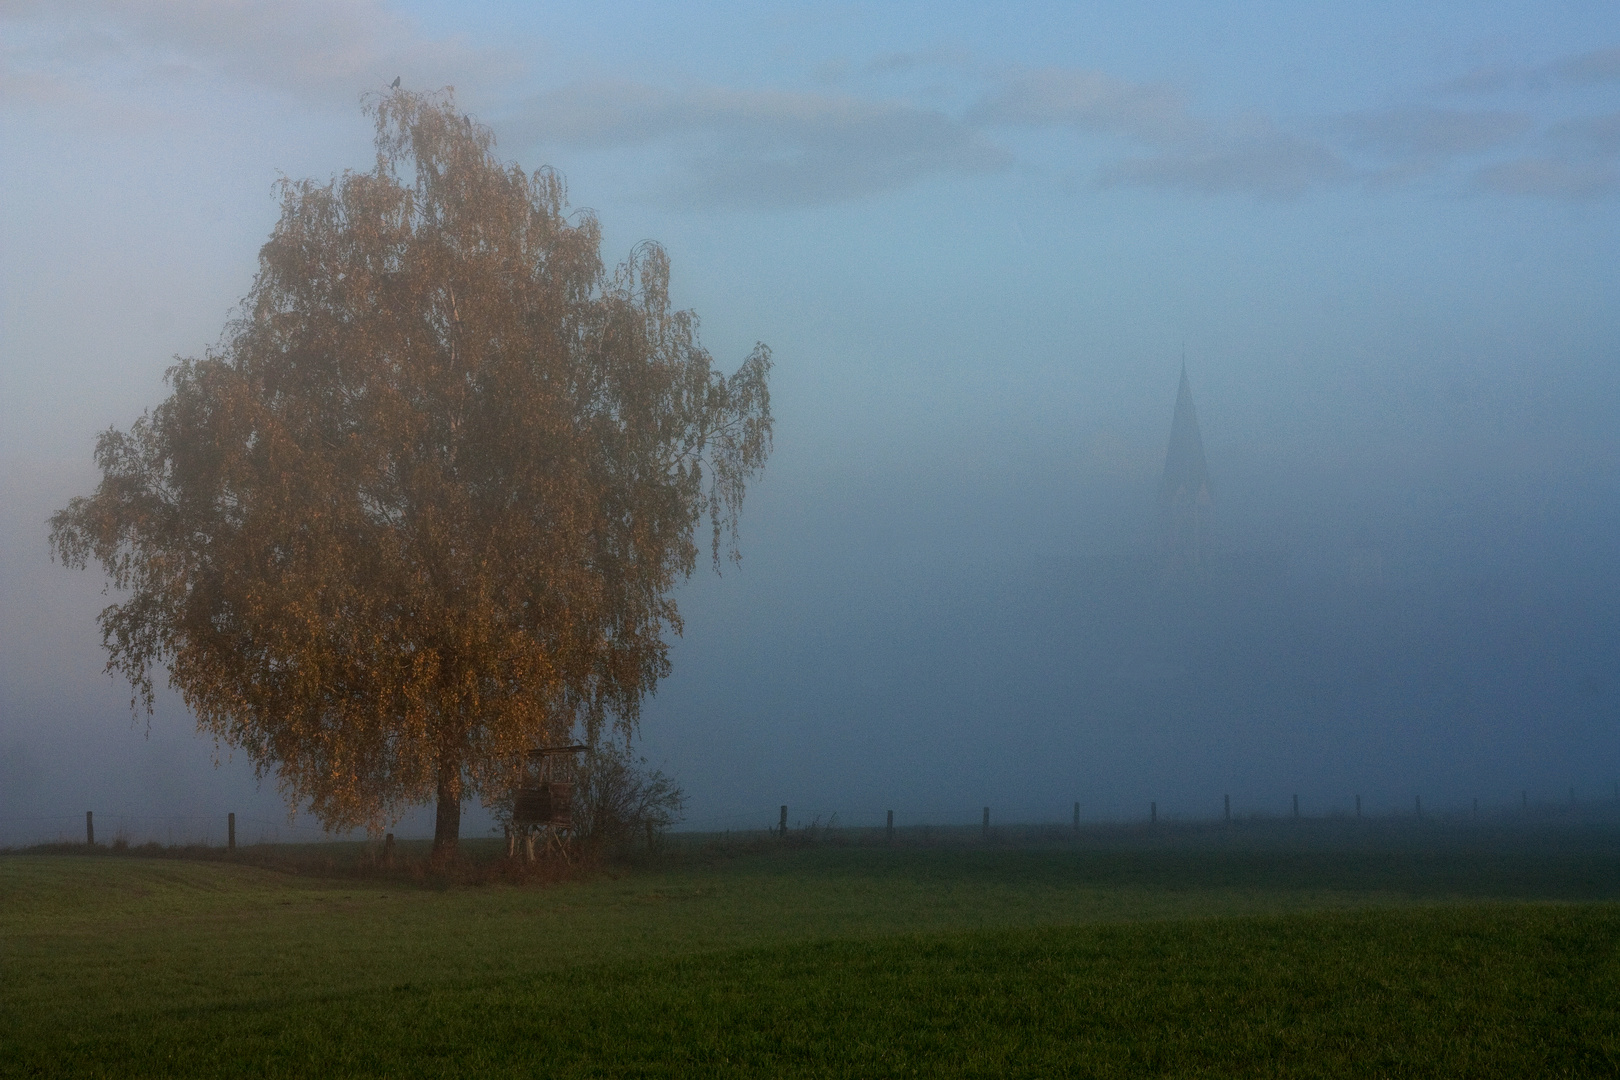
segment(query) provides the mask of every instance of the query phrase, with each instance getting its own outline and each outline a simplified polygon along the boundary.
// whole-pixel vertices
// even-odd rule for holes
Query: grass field
[[[1517,831],[1322,828],[1097,832],[1072,842],[749,845],[731,848],[689,839],[655,863],[552,885],[451,885],[426,877],[349,872],[344,856],[249,851],[240,862],[74,854],[0,854],[0,1073],[7,1075],[1014,1075],[1433,1076],[1620,1075],[1620,834],[1611,829]]]

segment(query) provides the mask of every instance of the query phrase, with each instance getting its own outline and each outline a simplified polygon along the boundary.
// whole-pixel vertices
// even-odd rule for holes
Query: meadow
[[[493,872],[450,878],[426,872],[409,845],[386,871],[363,844],[216,852],[13,852],[0,855],[0,1075],[1115,1076],[1620,1076],[1620,829],[1426,826],[1322,821],[1236,826],[999,831],[986,841],[973,831],[833,832],[781,839],[675,835],[660,854],[612,863],[569,880],[512,882]],[[473,844],[469,853],[488,868],[494,851]]]

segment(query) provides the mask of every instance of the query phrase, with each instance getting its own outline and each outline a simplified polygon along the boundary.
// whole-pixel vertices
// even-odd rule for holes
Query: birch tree
[[[667,255],[649,242],[610,272],[601,261],[599,224],[590,212],[570,212],[561,178],[498,161],[492,132],[456,110],[452,95],[392,91],[367,105],[376,125],[376,164],[326,181],[283,181],[279,220],[260,252],[256,280],[215,347],[168,370],[169,396],[126,430],[108,429],[95,446],[101,483],[52,517],[52,555],[71,567],[103,566],[116,600],[99,615],[110,670],[130,681],[133,708],[150,710],[160,672],[218,744],[236,748],[330,829],[381,828],[411,806],[437,800],[436,852],[455,849],[463,800],[501,796],[524,749],[580,736],[591,742],[634,731],[643,698],[669,670],[667,640],[683,628],[672,588],[697,567],[701,524],[714,565],[737,556],[737,513],[771,446],[770,351],[760,344],[729,377],[716,371],[691,312],[671,309]]]

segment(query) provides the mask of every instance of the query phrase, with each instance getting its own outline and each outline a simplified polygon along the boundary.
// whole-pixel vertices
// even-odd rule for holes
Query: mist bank
[[[716,576],[704,567],[678,594],[687,629],[672,647],[673,674],[647,703],[637,749],[685,783],[691,828],[762,827],[784,802],[805,820],[837,813],[843,822],[974,822],[986,804],[1000,821],[1067,820],[1077,800],[1087,821],[1143,819],[1152,801],[1164,817],[1214,817],[1230,794],[1235,813],[1289,813],[1296,792],[1305,813],[1350,812],[1359,793],[1368,813],[1483,805],[1610,796],[1620,771],[1620,690],[1611,659],[1620,652],[1620,493],[1605,443],[1598,454],[1547,435],[1520,459],[1490,441],[1412,439],[1405,446],[1344,441],[1280,453],[1281,438],[1211,441],[1213,560],[1202,576],[1166,576],[1158,554],[1157,436],[989,423],[948,439],[929,433],[891,454],[872,446],[788,442],[744,510],[742,564]],[[44,518],[92,477],[83,465],[57,462],[8,473],[8,557],[3,564],[6,661],[0,667],[0,813],[12,841],[76,834],[84,809],[146,821],[286,820],[275,784],[198,736],[179,701],[163,696],[153,718],[130,717],[128,691],[105,674],[93,616],[107,600],[96,575],[67,572],[46,557]],[[1439,440],[1448,454],[1419,454],[1412,447]],[[470,806],[469,837],[489,826]]]
[[[1368,812],[1411,811],[1415,795],[1435,809],[1547,799],[1611,797],[1620,774],[1620,690],[1611,663],[1620,646],[1614,483],[1607,472],[1572,470],[1545,484],[1400,485],[1362,472],[1360,486],[1274,463],[1262,479],[1242,475],[1216,450],[1215,556],[1207,574],[1167,577],[1156,553],[1157,506],[1145,477],[1085,468],[1085,454],[1036,463],[1000,483],[960,483],[961,470],[931,469],[769,488],[752,503],[744,567],[720,581],[697,578],[682,597],[689,629],[674,651],[675,673],[649,704],[645,746],[689,783],[696,823],[743,828],[781,804],[848,821],[973,821],[986,803],[1004,820],[1066,820],[1075,800],[1088,820],[1144,818],[1152,801],[1164,815],[1215,816],[1229,793],[1236,812],[1288,813],[1297,792],[1307,813],[1351,810],[1359,793]]]

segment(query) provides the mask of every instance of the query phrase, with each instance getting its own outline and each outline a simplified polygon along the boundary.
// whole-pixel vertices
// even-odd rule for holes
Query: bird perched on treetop
[[[401,80],[399,76],[396,77],[391,84],[390,89],[398,89],[401,84]]]

